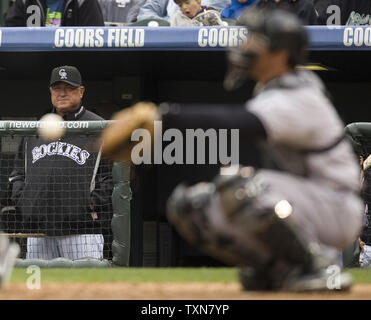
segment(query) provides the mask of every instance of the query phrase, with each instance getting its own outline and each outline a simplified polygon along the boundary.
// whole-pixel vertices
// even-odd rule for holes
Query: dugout
[[[157,103],[174,102],[185,105],[195,104],[212,109],[214,104],[228,112],[227,103],[237,108],[251,95],[253,84],[249,83],[235,92],[226,92],[221,85],[226,70],[225,51],[227,44],[236,44],[243,37],[238,28],[152,28],[134,27],[131,34],[128,28],[120,28],[119,39],[115,38],[118,28],[60,28],[56,30],[20,28],[0,28],[0,84],[1,118],[5,120],[10,118],[27,119],[38,117],[51,108],[48,89],[50,72],[56,65],[75,65],[80,69],[86,89],[84,105],[108,120],[114,112],[141,100],[149,100]],[[166,199],[175,185],[182,181],[190,183],[211,179],[218,172],[218,165],[141,165],[132,170],[131,235],[131,249],[130,266],[150,266],[219,265],[216,261],[205,256],[179,238],[166,222],[165,209]],[[324,81],[345,124],[369,120],[371,116],[368,105],[371,83],[368,72],[371,59],[369,52],[371,27],[341,27],[334,29],[323,27],[309,27],[310,39],[309,62]],[[243,164],[261,165],[259,153],[253,144],[239,148]],[[93,41],[76,40],[85,38],[87,29],[92,30]],[[4,161],[11,161],[13,155],[9,153],[3,160],[1,170],[5,167]],[[1,186],[4,191],[4,180]]]

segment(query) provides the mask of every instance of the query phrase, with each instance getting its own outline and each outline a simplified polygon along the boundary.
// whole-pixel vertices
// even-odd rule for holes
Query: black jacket
[[[341,0],[342,4],[342,25],[371,25],[371,0]]]
[[[11,173],[9,180],[12,185],[11,199],[21,213],[23,225],[23,229],[33,233],[44,233],[50,236],[54,236],[74,234],[87,234],[102,233],[103,228],[109,228],[111,213],[111,196],[113,187],[112,178],[112,162],[100,157],[100,153],[96,146],[96,137],[71,135],[63,137],[57,141],[49,142],[37,137],[28,137],[23,139],[15,159],[14,169]],[[65,116],[65,121],[74,120],[78,121],[103,120],[102,118],[80,106],[78,111]],[[92,213],[97,211],[97,216]]]
[[[62,18],[61,26],[104,26],[104,21],[101,8],[97,0],[65,0]],[[28,18],[30,18],[34,13],[27,13],[27,9],[29,6],[36,5],[41,9],[41,17],[40,26],[45,26],[46,14],[46,0],[16,0],[14,4],[9,9],[6,16],[5,27],[26,27]]]
[[[340,9],[340,13],[341,25],[371,25],[371,0],[314,0],[315,6],[319,12],[320,20],[320,24],[326,25],[327,19],[333,16],[334,12],[330,10],[328,14],[326,11],[331,6],[336,6]]]
[[[333,16],[333,12],[329,13],[327,13],[328,8],[333,5],[335,5],[339,7],[340,9],[340,0],[314,0],[314,5],[317,11],[319,16],[318,21],[320,25],[326,25],[327,23],[328,17],[329,19],[332,14]]]
[[[294,1],[290,0],[260,0],[255,4],[257,8],[262,9],[274,9],[278,8],[288,10],[296,14],[304,25],[318,25],[318,14],[314,7],[312,0],[298,0]]]

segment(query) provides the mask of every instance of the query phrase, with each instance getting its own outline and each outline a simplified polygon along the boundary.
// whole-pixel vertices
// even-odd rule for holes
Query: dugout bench
[[[244,31],[237,27],[155,28],[138,26],[134,27],[72,28],[0,28],[0,97],[3,120],[12,118],[27,119],[38,117],[51,108],[48,87],[50,72],[56,65],[75,65],[80,69],[86,89],[84,106],[108,119],[117,111],[141,100],[150,100],[156,103],[171,102],[185,104],[219,105],[228,104],[239,108],[251,95],[254,83],[249,83],[233,93],[223,90],[222,82],[226,71],[225,52],[228,45],[237,45],[244,37]],[[131,205],[131,231],[130,266],[185,266],[220,265],[217,261],[207,257],[178,237],[167,221],[165,215],[166,200],[174,186],[183,181],[190,183],[211,179],[218,171],[218,165],[140,165],[133,169],[131,179],[132,198]],[[317,26],[308,28],[310,37],[309,60],[311,69],[315,70],[325,82],[337,108],[345,123],[367,121],[371,116],[368,106],[370,88],[369,71],[371,65],[370,44],[371,27],[345,27],[331,28]],[[240,150],[241,163],[258,166],[262,165],[259,154],[254,145],[244,145]]]

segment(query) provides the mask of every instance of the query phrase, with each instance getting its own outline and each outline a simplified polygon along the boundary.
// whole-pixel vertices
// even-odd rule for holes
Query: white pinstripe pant
[[[102,234],[85,234],[81,235],[76,235],[60,236],[40,238],[27,238],[27,250],[26,259],[44,259],[48,260],[60,257],[71,259],[77,259],[91,257],[89,258],[103,259],[103,251],[104,239]]]

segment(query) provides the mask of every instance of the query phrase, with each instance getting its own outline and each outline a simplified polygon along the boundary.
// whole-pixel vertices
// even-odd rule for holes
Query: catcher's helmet
[[[280,9],[264,10],[260,10],[249,8],[238,18],[237,25],[246,26],[248,30],[247,39],[253,39],[259,42],[259,46],[265,47],[273,51],[284,50],[288,51],[289,55],[288,63],[292,68],[305,61],[305,52],[308,42],[307,33],[298,17],[294,14],[288,11]],[[232,48],[228,51],[227,56],[230,68],[224,83],[226,89],[236,89],[246,80],[250,77],[249,72],[253,66],[258,53],[253,51],[245,50],[240,46],[236,48]]]

